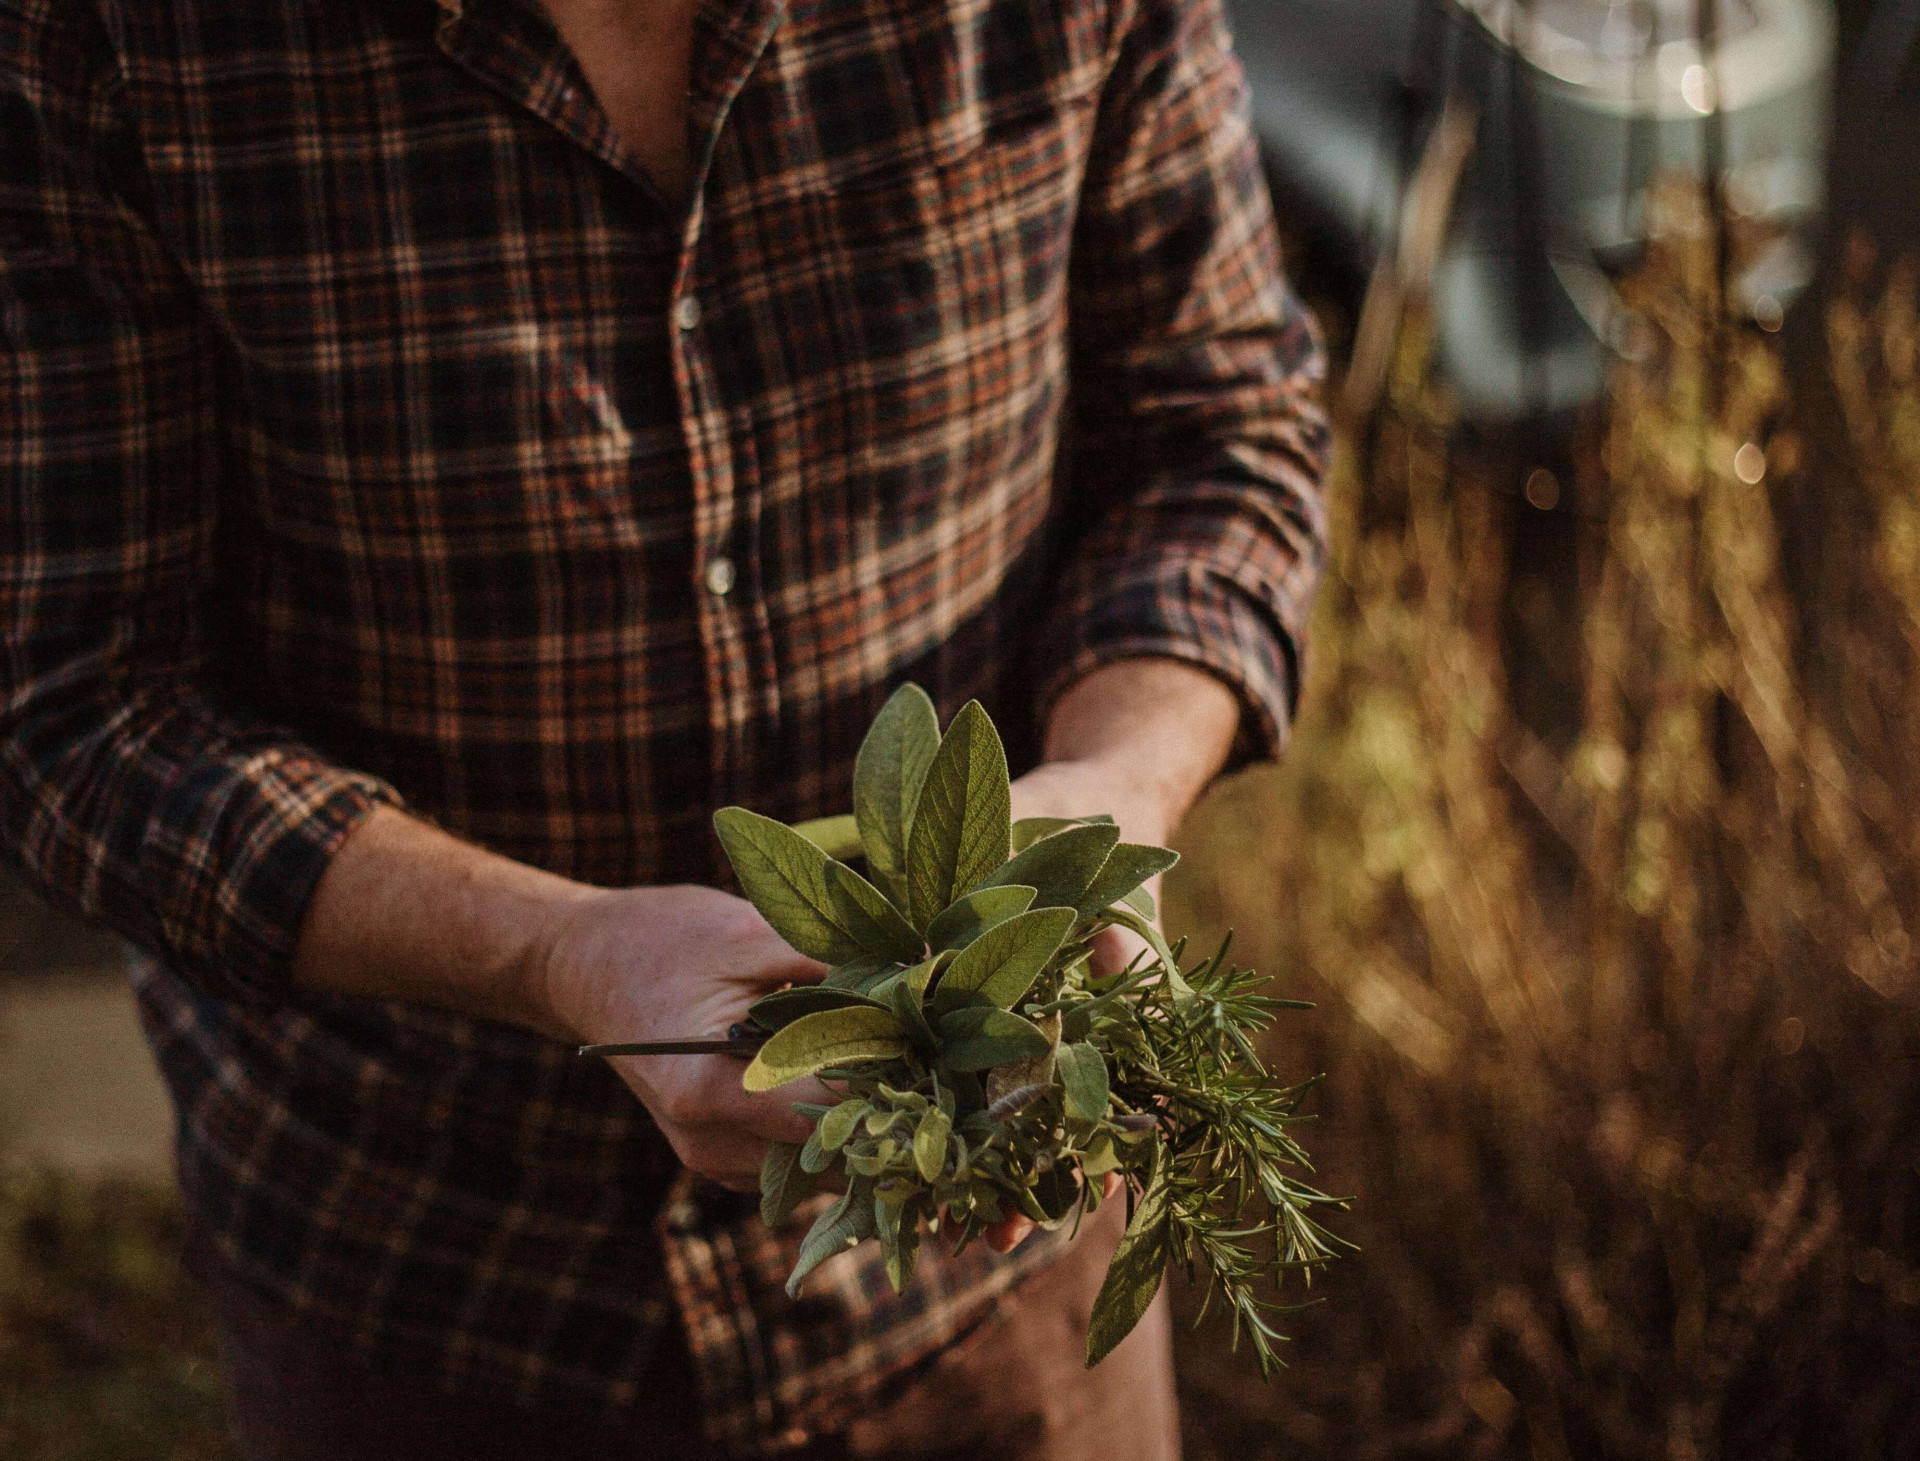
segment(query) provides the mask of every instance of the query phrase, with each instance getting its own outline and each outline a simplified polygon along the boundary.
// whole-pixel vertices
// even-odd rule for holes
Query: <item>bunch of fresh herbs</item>
[[[856,761],[852,814],[794,828],[734,806],[716,813],[715,826],[746,896],[796,951],[833,966],[822,984],[780,990],[753,1005],[750,1020],[769,1034],[743,1076],[752,1092],[816,1075],[845,1092],[836,1104],[799,1106],[817,1125],[805,1145],[775,1144],[762,1167],[762,1216],[775,1227],[837,1166],[845,1189],[806,1234],[788,1291],[828,1257],[876,1236],[896,1288],[912,1275],[922,1232],[945,1232],[962,1246],[1014,1213],[1051,1229],[1098,1208],[1105,1173],[1121,1174],[1131,1217],[1093,1312],[1086,1354],[1096,1364],[1132,1329],[1154,1297],[1169,1258],[1217,1285],[1267,1373],[1277,1361],[1269,1286],[1331,1258],[1339,1245],[1310,1215],[1330,1199],[1291,1175],[1307,1161],[1288,1131],[1307,1086],[1272,1085],[1251,1041],[1288,1002],[1262,996],[1260,977],[1227,964],[1226,949],[1186,970],[1156,926],[1148,882],[1178,859],[1169,849],[1123,843],[1111,818],[1011,820],[1008,767],[998,732],[977,702],[962,708],[942,736],[931,700],[911,684],[894,695],[874,722]],[[1096,936],[1112,926],[1133,930],[1149,949],[1126,970],[1100,973],[1091,958]]]

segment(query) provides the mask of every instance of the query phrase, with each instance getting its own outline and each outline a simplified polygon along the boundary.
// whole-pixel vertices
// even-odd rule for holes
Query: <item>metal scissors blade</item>
[[[577,1052],[579,1056],[678,1055],[720,1054],[749,1059],[756,1054],[769,1033],[746,1023],[729,1027],[725,1038],[681,1038],[652,1041],[582,1045]]]

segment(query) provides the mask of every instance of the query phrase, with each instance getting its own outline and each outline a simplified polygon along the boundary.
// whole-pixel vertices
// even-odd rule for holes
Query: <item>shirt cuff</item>
[[[295,953],[312,893],[343,842],[380,806],[403,806],[399,793],[380,779],[341,769],[300,747],[263,748],[240,763],[218,761],[187,768],[154,809],[142,850],[152,892],[151,923],[162,932],[165,948],[157,951],[205,993],[258,1007],[279,1003],[292,982]]]
[[[1044,727],[1059,699],[1082,678],[1109,663],[1136,658],[1169,658],[1211,673],[1235,693],[1241,707],[1239,730],[1223,775],[1253,763],[1278,759],[1286,745],[1301,683],[1301,632],[1276,612],[1272,590],[1256,594],[1210,567],[1188,563],[1163,565],[1155,571],[1121,579],[1081,614],[1048,628],[1053,637],[1044,647],[1037,702],[1038,724]],[[1303,604],[1287,618],[1304,618]]]

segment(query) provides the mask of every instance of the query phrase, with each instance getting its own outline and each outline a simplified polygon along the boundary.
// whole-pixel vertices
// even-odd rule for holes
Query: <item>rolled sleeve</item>
[[[141,220],[137,151],[114,113],[116,75],[108,48],[61,18],[64,7],[0,10],[0,320],[0,770],[0,833],[7,857],[49,900],[117,930],[218,996],[270,1001],[286,986],[307,900],[338,845],[377,803],[400,800],[386,784],[332,764],[317,750],[248,711],[209,651],[220,534],[217,355],[187,287]]]
[[[1324,555],[1322,480],[1329,456],[1329,430],[1318,400],[1324,361],[1312,324],[1281,274],[1271,212],[1248,115],[1245,86],[1217,0],[1144,0],[1127,15],[1101,111],[1075,236],[1071,295],[1073,408],[1065,496],[1069,546],[1040,666],[1041,714],[1075,681],[1106,662],[1145,655],[1180,660],[1214,673],[1236,692],[1244,709],[1238,760],[1277,756],[1284,744],[1302,680],[1306,622]]]

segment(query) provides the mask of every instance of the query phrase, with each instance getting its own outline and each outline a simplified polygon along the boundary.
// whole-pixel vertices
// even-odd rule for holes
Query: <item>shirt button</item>
[[[683,331],[691,331],[698,327],[701,317],[701,308],[698,298],[693,295],[685,295],[678,300],[674,309],[674,319],[678,328]]]
[[[736,569],[732,560],[725,556],[716,556],[707,563],[704,576],[706,585],[710,592],[717,596],[724,596],[730,593],[736,582]]]

